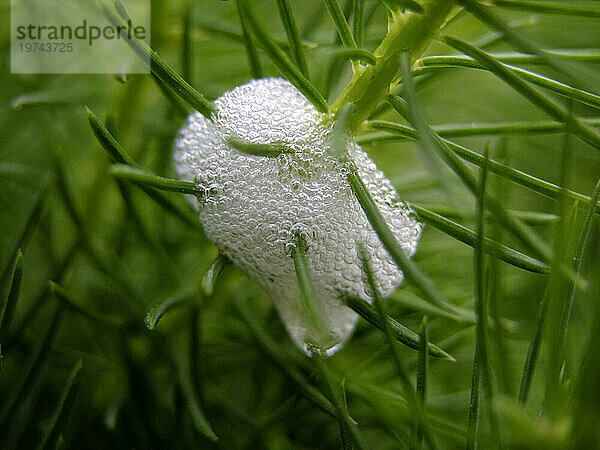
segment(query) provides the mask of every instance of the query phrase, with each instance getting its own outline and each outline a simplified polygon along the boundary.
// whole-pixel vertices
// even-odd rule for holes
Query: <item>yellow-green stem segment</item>
[[[357,129],[379,103],[389,94],[391,87],[398,83],[400,78],[400,57],[401,53],[408,50],[412,61],[416,60],[425,50],[431,41],[448,20],[457,12],[458,6],[454,0],[422,0],[423,11],[422,15],[411,11],[392,13],[389,20],[389,32],[374,53],[376,60],[375,65],[358,66],[352,79],[331,108],[333,113],[337,114],[346,103],[354,103],[348,125],[349,132]]]

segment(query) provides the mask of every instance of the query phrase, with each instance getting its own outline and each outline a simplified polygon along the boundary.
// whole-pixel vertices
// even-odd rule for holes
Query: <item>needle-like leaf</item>
[[[23,273],[23,253],[19,250],[14,261],[12,273],[9,282],[9,288],[6,300],[0,308],[0,369],[2,368],[3,350],[6,346],[11,327],[13,315],[19,298]]]
[[[506,69],[524,80],[564,97],[575,100],[600,110],[600,96],[592,93],[555,80],[549,77],[545,76],[502,62],[501,58],[491,55],[489,56],[494,58]],[[457,56],[437,56],[435,57],[424,58],[416,62],[413,72],[415,76],[437,70],[441,68],[467,68],[491,70],[471,57]],[[540,61],[539,57],[533,55],[533,57]]]
[[[349,26],[337,0],[322,0],[334,24],[343,45],[349,48],[355,48],[357,46]]]
[[[564,122],[570,121],[568,112],[561,106],[532,87],[510,69],[485,52],[463,41],[453,37],[445,36],[444,42],[456,49],[470,56],[487,69],[491,71],[514,89],[539,108],[543,110],[556,120]],[[600,134],[595,130],[577,118],[572,119],[574,133],[589,144],[600,150]]]
[[[70,372],[59,398],[55,409],[51,417],[48,425],[42,437],[38,446],[39,450],[58,448],[57,443],[60,438],[61,428],[63,427],[73,402],[77,393],[77,387],[79,376],[82,366],[82,362],[80,359]]]
[[[404,395],[410,408],[414,413],[416,420],[416,427],[422,432],[424,437],[431,448],[436,448],[429,429],[426,425],[426,421],[422,404],[414,390],[411,382],[404,368],[401,357],[397,349],[391,328],[388,320],[383,320],[383,329],[395,363],[396,372],[399,376]],[[371,270],[367,256],[363,247],[359,245],[359,249],[363,272],[366,276],[375,308],[381,318],[387,316],[383,302],[377,290],[373,274]],[[422,341],[421,335],[419,338],[419,345],[423,350],[425,356],[427,352],[427,343]],[[417,447],[417,433],[413,433],[413,446]]]
[[[502,244],[490,238],[485,237],[483,244],[483,251],[508,263],[526,270],[539,273],[547,273],[549,268],[547,264]],[[416,212],[421,220],[430,225],[464,243],[475,248],[477,236],[475,232],[460,224],[415,204],[411,204],[411,208]]]
[[[281,372],[314,404],[332,417],[337,418],[336,410],[323,394],[312,385],[292,362],[279,348],[258,322],[254,315],[250,312],[243,299],[233,296],[234,304],[264,352]]]
[[[277,4],[281,20],[285,29],[292,59],[302,74],[308,79],[310,79],[308,67],[301,38],[289,0],[277,0]]]
[[[283,154],[290,153],[294,153],[294,150],[282,144],[276,143],[260,144],[250,143],[231,138],[227,139],[227,143],[238,150],[251,155],[269,157],[277,157]]]
[[[307,246],[304,238],[301,234],[297,234],[295,238],[295,244],[292,250],[292,257],[293,259],[304,311],[312,330],[307,334],[307,343],[313,351],[320,353],[328,348],[322,348],[323,344],[326,344],[327,334],[327,326],[324,313],[317,297],[312,281],[306,257]]]
[[[240,0],[236,0],[237,9],[242,30],[242,36],[251,70],[252,77],[255,79],[259,79],[263,77],[263,70],[254,40],[253,36],[248,31],[245,17],[240,8]]]
[[[330,373],[325,360],[323,358],[318,352],[313,352],[312,359],[315,366],[325,387],[329,397],[334,407],[339,421],[345,432],[351,437],[354,444],[357,449],[365,449],[367,448],[362,435],[356,423],[350,416],[348,410],[339,397],[336,391],[332,374]]]
[[[118,142],[94,113],[86,107],[87,118],[94,134],[111,159],[116,163],[128,165],[139,169],[139,165],[130,157],[125,152]],[[142,186],[142,190],[158,204],[163,208],[182,220],[194,229],[201,229],[200,223],[193,214],[188,211],[183,209],[161,193],[153,189]]]
[[[239,4],[240,12],[244,17],[249,29],[262,49],[268,54],[272,61],[279,70],[315,107],[320,112],[327,113],[329,108],[326,101],[319,92],[302,73],[288,58],[275,40],[270,35],[256,17],[252,9],[248,0],[240,0]]]
[[[203,115],[210,120],[215,107],[159,57],[157,53],[148,46],[144,41],[132,35],[132,38],[124,41],[145,61],[149,61],[149,66],[150,70],[185,101],[191,106]],[[111,24],[116,27],[120,27],[123,29],[129,29],[131,22],[126,22],[121,18],[117,12],[110,7],[106,0],[97,0],[97,2]]]
[[[488,170],[496,174],[532,191],[552,199],[558,199],[558,197],[563,190],[561,186],[551,183],[490,159],[488,163]],[[448,148],[461,158],[480,167],[484,161],[484,156],[476,152],[465,147],[445,139],[440,140],[449,147]],[[405,125],[381,121],[377,121],[375,127],[379,129],[394,133],[404,139],[416,140],[418,138],[416,130]],[[588,205],[591,200],[590,197],[568,189],[564,189],[564,193],[569,197],[583,202]],[[402,100],[397,97],[391,96],[389,99],[393,105],[401,111],[406,112],[406,107]],[[365,143],[373,140],[368,137],[364,139],[358,139],[358,143]],[[391,136],[380,136],[383,141]],[[374,140],[379,142],[379,136]]]
[[[411,348],[418,350],[419,348],[420,339],[418,334],[386,315],[385,320],[374,307],[365,301],[355,297],[346,296],[343,299],[346,304],[358,314],[370,323],[383,331],[387,320],[388,324],[394,339]],[[438,358],[442,358],[454,361],[455,359],[445,351],[433,344],[429,343],[428,351],[430,355]]]
[[[205,191],[194,183],[167,178],[159,176],[147,171],[124,164],[115,164],[110,168],[110,173],[117,178],[127,180],[140,185],[167,191],[194,195],[202,200]]]
[[[493,0],[492,3],[496,6],[507,9],[528,11],[533,12],[556,14],[563,16],[570,15],[587,18],[600,18],[600,5],[589,2],[570,2],[546,0],[537,0],[533,1],[527,0]]]
[[[230,263],[229,259],[225,255],[219,254],[211,264],[202,278],[200,286],[201,291],[206,298],[210,298],[214,295],[216,283],[218,278],[224,267]]]
[[[165,313],[171,310],[188,303],[194,294],[194,289],[188,288],[181,289],[182,290],[151,307],[146,314],[144,321],[146,326],[150,330],[154,330]]]
[[[477,191],[477,181],[470,169],[458,156],[451,151],[449,147],[427,124],[423,118],[418,105],[416,94],[410,71],[408,55],[403,52],[402,61],[403,84],[408,98],[408,104],[395,95],[389,97],[393,107],[413,122],[423,149],[433,154],[438,154],[459,177],[474,195]],[[519,220],[508,214],[500,202],[490,196],[488,200],[488,205],[500,222],[525,244],[529,249],[547,260],[551,259],[551,250],[547,243],[538,236]]]

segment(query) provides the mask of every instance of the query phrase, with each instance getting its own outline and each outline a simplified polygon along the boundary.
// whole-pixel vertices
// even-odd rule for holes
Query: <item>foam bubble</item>
[[[273,300],[295,343],[307,352],[307,341],[313,339],[308,321],[304,313],[291,252],[296,233],[302,233],[307,243],[306,257],[318,299],[324,312],[329,335],[326,341],[318,343],[324,353],[331,354],[341,347],[353,331],[358,316],[340,301],[342,295],[356,296],[371,302],[362,272],[357,243],[362,243],[368,256],[378,290],[385,298],[402,282],[403,275],[381,243],[352,192],[343,167],[331,153],[332,125],[327,116],[317,111],[292,84],[282,79],[270,78],[252,81],[228,92],[214,102],[217,110],[213,124],[197,112],[192,114],[176,139],[174,163],[180,178],[197,183],[207,194],[201,204],[194,199],[204,231],[224,255],[249,276],[260,284]],[[390,228],[408,256],[414,255],[421,228],[408,206],[400,201],[390,182],[355,142],[348,141],[348,152]],[[230,139],[258,144],[281,143],[294,151],[274,158],[247,154],[227,144]]]

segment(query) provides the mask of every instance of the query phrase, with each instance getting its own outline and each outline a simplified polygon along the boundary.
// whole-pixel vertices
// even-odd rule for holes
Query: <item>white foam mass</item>
[[[316,110],[294,86],[284,79],[270,78],[252,81],[228,92],[215,101],[216,111],[213,124],[197,112],[191,115],[176,140],[174,163],[180,178],[197,183],[206,193],[202,203],[194,200],[206,234],[233,263],[262,286],[272,299],[292,338],[298,346],[308,352],[307,341],[311,339],[309,321],[304,313],[291,252],[297,232],[302,234],[308,246],[306,257],[315,290],[326,319],[329,335],[327,341],[320,343],[323,353],[332,354],[351,336],[358,316],[340,300],[342,295],[356,296],[371,302],[361,265],[357,243],[361,243],[366,250],[378,289],[382,296],[389,295],[402,281],[403,275],[379,240],[352,191],[341,163],[331,154],[332,132],[331,119]],[[407,255],[413,256],[421,231],[421,224],[415,220],[410,209],[400,201],[390,182],[353,140],[348,140],[348,153],[389,226]],[[281,143],[294,152],[274,157],[257,156],[242,152],[228,144],[231,139],[258,144]]]

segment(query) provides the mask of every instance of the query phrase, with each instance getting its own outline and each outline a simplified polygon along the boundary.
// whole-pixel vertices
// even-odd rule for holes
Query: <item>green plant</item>
[[[151,56],[152,76],[132,76],[118,80],[102,76],[16,76],[2,73],[1,161],[0,346],[0,445],[4,448],[50,447],[235,448],[594,448],[598,446],[598,306],[600,165],[598,15],[596,2],[439,0],[251,1],[168,2],[153,1],[152,48],[133,40],[134,51]],[[283,75],[333,124],[334,148],[346,177],[369,222],[406,278],[389,299],[380,299],[368,258],[361,265],[374,299],[373,306],[356,297],[343,300],[363,318],[346,347],[331,358],[305,357],[290,341],[264,292],[215,251],[181,192],[202,200],[205,192],[193,183],[176,180],[170,163],[174,136],[192,107],[211,120],[216,97],[251,78]],[[426,226],[414,260],[406,258],[342,143],[348,133],[367,151]],[[293,258],[305,302],[320,327],[301,234],[289,258]],[[278,143],[259,146],[230,142],[240,150],[269,159],[290,150]],[[113,24],[124,21],[124,8],[100,1]]]

